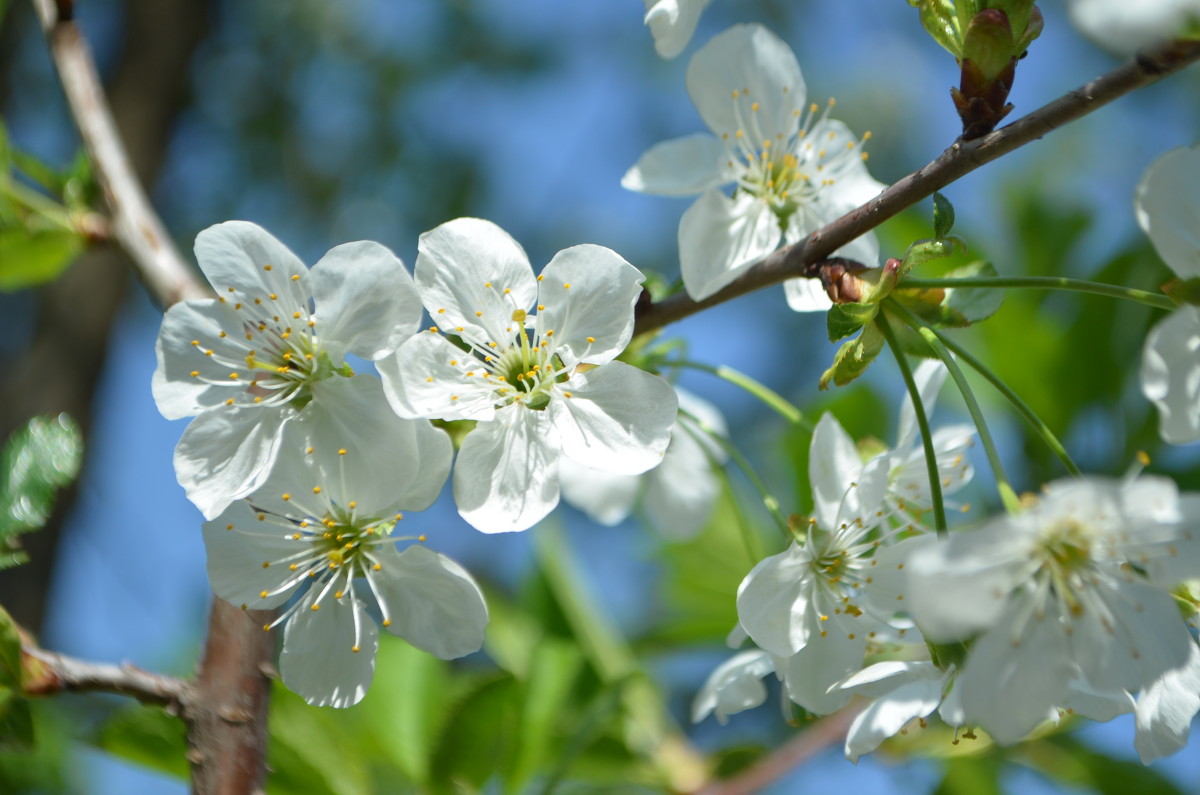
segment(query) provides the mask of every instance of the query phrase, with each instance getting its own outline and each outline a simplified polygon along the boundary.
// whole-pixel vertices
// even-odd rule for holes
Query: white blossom
[[[669,59],[677,57],[688,44],[694,32],[701,12],[712,0],[644,0],[646,10],[644,22],[650,29],[654,39],[656,50],[661,57]]]
[[[698,301],[715,293],[783,242],[795,242],[877,194],[883,186],[868,174],[858,140],[843,123],[828,118],[828,110],[806,105],[806,86],[794,54],[781,39],[760,25],[737,25],[715,37],[694,55],[687,70],[687,87],[694,104],[713,134],[697,134],[662,142],[649,149],[623,177],[622,185],[631,190],[664,195],[701,195],[680,220],[679,243],[682,276],[688,294]],[[829,301],[804,278],[787,282],[789,301],[797,310],[829,308]],[[869,234],[837,252],[873,266],[878,261],[878,243]],[[737,185],[732,197],[717,189],[731,182]]]
[[[510,236],[491,222],[466,218],[448,222],[421,236],[415,275],[424,304],[440,330],[461,340],[461,346],[440,333],[418,333],[378,365],[391,406],[402,417],[477,421],[463,442],[454,474],[454,496],[461,516],[483,532],[519,531],[530,527],[553,510],[559,499],[559,462],[562,455],[603,471],[637,475],[661,462],[678,408],[674,391],[666,380],[614,359],[631,338],[642,274],[610,249],[585,244],[559,252],[536,279],[525,253]]]
[[[967,719],[984,727],[999,743],[1015,743],[1044,720],[1049,708],[1064,702],[1073,681],[1082,677],[1095,692],[1138,691],[1186,662],[1191,639],[1168,590],[1184,571],[1196,571],[1200,558],[1191,526],[1197,518],[1190,500],[1181,500],[1172,482],[1163,478],[1143,477],[1123,482],[1092,478],[1050,483],[1039,503],[1019,514],[1000,517],[975,530],[953,533],[944,542],[921,539],[920,548],[894,565],[906,567],[906,602],[925,637],[937,643],[959,641],[976,636],[957,682]]]
[[[430,425],[399,420],[389,411],[377,378],[354,375],[343,359],[347,353],[374,360],[392,351],[420,325],[420,303],[413,282],[398,259],[382,245],[366,241],[341,245],[330,251],[310,270],[273,236],[254,224],[232,220],[200,232],[195,245],[197,260],[217,297],[176,303],[166,312],[156,345],[157,363],[151,387],[160,412],[169,419],[196,417],[184,432],[175,453],[175,473],[191,499],[208,520],[261,485],[279,454],[283,427],[297,421],[312,429],[338,427],[343,444],[366,442],[383,426],[402,426],[414,455],[391,462],[401,481],[409,479],[421,464],[420,450],[436,442]]]
[[[628,475],[601,471],[566,458],[561,461],[560,478],[563,500],[586,513],[593,520],[604,525],[615,525],[629,516],[639,499],[652,523],[669,537],[677,539],[690,538],[700,531],[707,521],[721,489],[721,480],[713,468],[727,458],[725,450],[711,439],[711,434],[728,435],[724,418],[714,405],[683,389],[676,387],[681,412],[671,431],[671,440],[661,464],[641,475]]]
[[[296,598],[265,630],[283,623],[284,637],[279,669],[285,685],[314,705],[348,707],[362,699],[372,679],[379,636],[369,606],[377,605],[384,628],[420,649],[449,660],[480,648],[488,616],[482,594],[468,573],[455,562],[416,543],[398,553],[396,543],[423,539],[395,534],[404,509],[420,510],[432,503],[449,473],[451,451],[448,436],[438,430],[439,444],[425,453],[419,478],[406,480],[395,477],[394,458],[408,454],[403,436],[382,425],[371,445],[343,447],[315,442],[294,425],[285,431],[285,444],[306,452],[282,457],[262,487],[247,500],[236,502],[203,527],[209,578],[216,595],[245,609],[275,609]]]
[[[693,723],[699,723],[710,713],[715,714],[719,723],[726,724],[729,715],[759,706],[766,700],[767,690],[761,679],[776,671],[775,662],[769,653],[762,650],[755,649],[741,652],[723,663],[712,672],[693,701],[691,717]]]
[[[1075,0],[1069,0],[1068,7],[1070,18],[1075,26],[1088,37],[1105,48],[1119,55],[1127,55],[1142,47],[1183,34],[1187,25],[1200,23],[1200,0]]]
[[[1200,709],[1200,648],[1193,640],[1190,645],[1185,665],[1168,671],[1158,680],[1138,694],[1135,712],[1135,748],[1144,764],[1175,753],[1186,746],[1192,721]]]
[[[1142,391],[1159,410],[1161,438],[1172,444],[1185,444],[1200,439],[1200,308],[1186,304],[1152,327],[1145,344],[1141,374]],[[1137,189],[1135,206],[1138,222],[1150,238],[1157,252],[1179,277],[1186,280],[1200,277],[1200,149],[1199,145],[1189,149],[1181,148],[1170,151],[1150,165]]]

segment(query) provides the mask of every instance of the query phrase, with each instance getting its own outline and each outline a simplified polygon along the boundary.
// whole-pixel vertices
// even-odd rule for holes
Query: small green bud
[[[953,227],[955,220],[955,211],[950,201],[936,191],[933,196],[933,224],[935,240],[943,240],[948,236]]]

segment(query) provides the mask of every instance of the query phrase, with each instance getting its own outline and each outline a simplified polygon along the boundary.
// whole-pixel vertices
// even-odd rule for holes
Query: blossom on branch
[[[344,361],[347,354],[374,360],[391,352],[420,325],[420,303],[414,284],[399,260],[385,246],[365,241],[336,246],[310,270],[288,249],[263,229],[249,222],[231,221],[208,228],[197,236],[195,248],[199,266],[218,295],[214,298],[179,302],[166,311],[156,345],[157,365],[151,386],[159,410],[168,420],[194,416],[175,450],[176,478],[208,520],[261,485],[278,457],[285,425],[303,422],[318,438],[333,431],[341,444],[356,446],[369,441],[382,426],[407,436],[417,451],[438,443],[435,430],[427,424],[399,420],[388,408],[377,378],[354,374]],[[390,465],[400,481],[410,480],[424,463],[417,457],[394,460]]]
[[[1189,33],[1194,35],[1200,22],[1200,0],[1098,0],[1068,0],[1069,16],[1074,25],[1089,38],[1115,54],[1129,55],[1141,47]]]
[[[203,528],[209,578],[216,595],[244,609],[272,609],[291,603],[265,630],[283,623],[285,632],[279,666],[284,684],[315,706],[349,707],[362,699],[372,679],[379,636],[371,606],[377,606],[383,627],[416,647],[446,660],[479,650],[488,618],[482,594],[470,575],[455,562],[416,543],[398,553],[396,544],[425,539],[394,534],[406,510],[421,510],[432,504],[448,474],[452,449],[446,433],[437,430],[438,444],[419,452],[422,462],[417,479],[398,478],[394,460],[419,454],[393,426],[380,426],[371,445],[341,446],[314,441],[297,423],[285,429],[285,445],[304,454],[282,456],[261,488],[248,499],[233,504]]]
[[[1185,282],[1200,278],[1200,150],[1199,146],[1172,150],[1150,165],[1137,188],[1135,206],[1138,222],[1166,264]],[[1151,328],[1145,344],[1141,373],[1143,394],[1158,408],[1161,438],[1172,444],[1184,444],[1200,440],[1200,307],[1187,303]],[[1194,292],[1194,286],[1180,292]]]
[[[635,476],[661,463],[678,410],[675,392],[666,380],[614,359],[632,337],[635,305],[644,275],[614,252],[601,246],[581,245],[559,252],[536,279],[526,254],[508,234],[491,222],[463,217],[421,235],[415,274],[421,298],[437,326],[413,337],[378,365],[391,406],[401,417],[477,421],[462,443],[454,474],[454,496],[461,516],[482,532],[523,531],[545,517],[559,501],[559,462],[563,456],[604,471]]]
[[[793,243],[878,194],[884,186],[869,175],[859,141],[843,123],[828,118],[833,102],[824,109],[806,105],[806,86],[794,54],[781,39],[760,25],[737,25],[715,37],[693,56],[687,71],[687,87],[696,108],[714,134],[697,134],[663,142],[649,149],[624,176],[621,184],[630,190],[671,196],[701,195],[682,217],[678,235],[682,276],[687,293],[697,301],[712,295],[783,243]],[[787,282],[789,303],[797,310],[828,309],[829,300],[805,278]],[[865,235],[836,253],[872,265],[878,261],[878,245],[873,235]],[[736,184],[732,197],[717,189],[731,182]]]

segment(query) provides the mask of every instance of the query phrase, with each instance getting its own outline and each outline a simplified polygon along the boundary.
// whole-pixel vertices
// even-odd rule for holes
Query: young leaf
[[[947,288],[943,307],[953,312],[964,320],[966,325],[977,323],[988,318],[998,310],[1004,298],[1004,290],[992,288],[963,288]],[[945,278],[982,278],[998,276],[996,269],[988,262],[979,261],[948,272]]]
[[[935,192],[933,196],[934,209],[933,216],[934,237],[938,240],[946,238],[952,230],[955,220],[955,213],[952,204],[942,194]]]
[[[0,228],[0,291],[9,292],[38,285],[55,279],[73,262],[84,247],[82,237],[75,232],[59,229],[29,230],[17,227]]]
[[[20,534],[41,527],[47,519],[51,510],[55,491],[69,483],[77,476],[82,458],[82,438],[79,428],[69,416],[62,414],[57,417],[35,417],[5,445],[0,462],[0,482],[4,487],[0,494],[0,570],[24,562],[24,553],[20,551],[16,537]]]

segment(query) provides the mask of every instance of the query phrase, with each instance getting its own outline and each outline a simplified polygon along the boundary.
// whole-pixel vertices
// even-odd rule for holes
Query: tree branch
[[[152,296],[165,308],[182,299],[207,297],[209,292],[184,261],[146,197],[119,136],[91,54],[80,30],[69,14],[71,3],[60,0],[32,0],[44,33],[71,112],[90,157],[97,180],[112,214],[111,233],[134,262],[137,271]]]
[[[958,140],[932,162],[896,182],[872,200],[812,233],[804,240],[771,253],[722,290],[699,302],[681,292],[660,302],[639,306],[634,334],[651,331],[747,293],[794,278],[811,275],[812,266],[851,241],[966,174],[1085,115],[1126,94],[1180,70],[1200,59],[1200,41],[1171,41],[1143,51],[1124,64],[997,131],[970,141]]]
[[[176,708],[188,727],[188,760],[191,764],[193,791],[201,794],[261,792],[265,778],[270,661],[274,653],[274,637],[262,630],[263,615],[249,615],[214,597],[204,649],[194,685],[187,683],[168,700],[142,699]],[[66,0],[33,0],[70,108],[112,215],[111,234],[133,261],[136,270],[152,297],[165,308],[183,299],[208,297],[211,293],[186,264],[150,204],[131,165],[129,155],[118,134],[91,53],[77,25],[71,19],[72,4]],[[134,687],[127,669],[100,666],[89,670],[110,675],[126,671],[126,677],[107,679],[111,686]],[[154,675],[139,671],[138,684],[149,684]],[[129,690],[137,698],[155,691]],[[92,678],[97,690],[102,679]]]
[[[62,654],[23,645],[22,654],[36,661],[37,673],[24,691],[30,695],[45,696],[65,692],[108,692],[132,697],[144,703],[164,706],[177,715],[183,703],[187,701],[191,687],[185,680],[152,673],[127,663],[120,666],[82,661]]]

